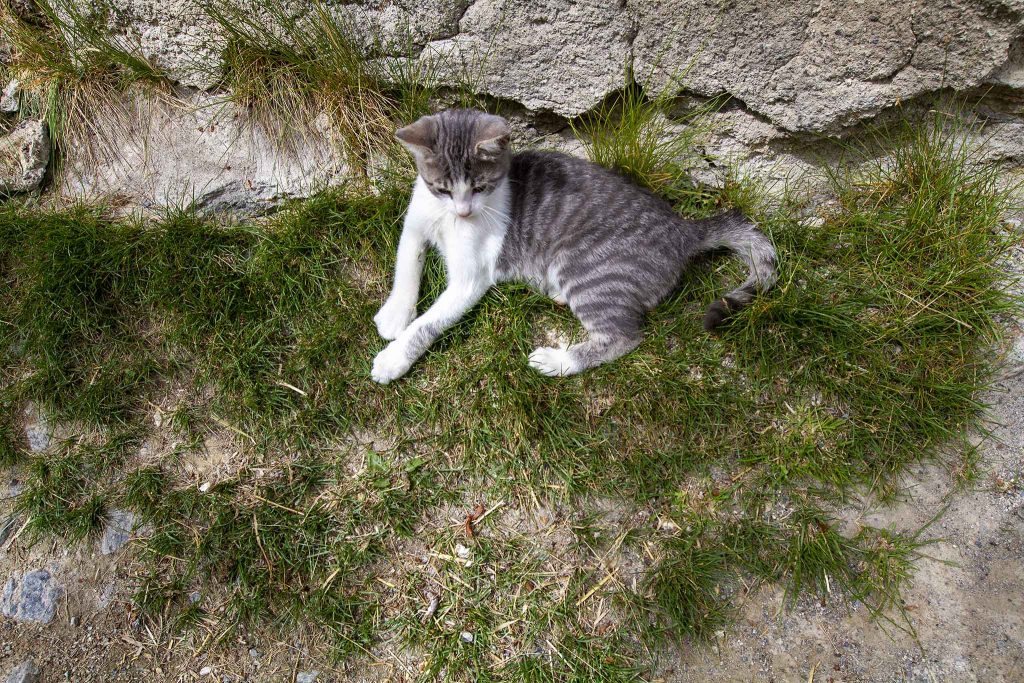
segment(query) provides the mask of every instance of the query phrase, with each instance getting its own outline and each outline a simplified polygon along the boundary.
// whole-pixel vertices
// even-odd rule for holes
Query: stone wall
[[[683,84],[683,104],[726,94],[730,96],[707,143],[711,165],[737,164],[764,177],[785,177],[830,158],[839,142],[875,119],[929,106],[939,94],[961,94],[988,125],[992,157],[1017,166],[1024,156],[1024,0],[809,0],[785,2],[762,0],[586,0],[362,0],[331,5],[351,19],[368,45],[391,56],[468,65],[480,92],[520,119],[523,137],[566,136],[569,120],[594,109],[622,87],[629,72],[650,93]],[[206,114],[218,94],[214,75],[224,41],[192,0],[116,0],[115,29],[137,41],[143,52],[177,82],[184,105],[154,113],[142,150],[120,166],[95,164],[74,170],[71,192],[119,192],[144,203],[166,203],[187,198],[237,207],[306,192],[345,173],[327,150],[314,150],[291,161],[278,159],[259,137],[246,132],[231,107],[220,107],[215,121]]]

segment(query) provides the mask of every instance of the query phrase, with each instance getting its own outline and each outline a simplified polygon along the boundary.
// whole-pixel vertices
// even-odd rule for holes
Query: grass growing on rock
[[[633,680],[651,663],[660,636],[704,638],[727,626],[738,590],[763,582],[785,585],[790,599],[861,600],[886,618],[900,619],[899,595],[923,541],[915,534],[873,528],[845,529],[835,519],[836,506],[861,491],[896,492],[906,465],[947,453],[980,418],[1003,316],[1014,312],[998,263],[1009,243],[997,229],[1007,201],[993,171],[974,164],[961,130],[942,122],[906,133],[888,164],[833,175],[837,201],[819,211],[817,228],[803,225],[793,202],[771,208],[742,186],[715,193],[682,193],[681,212],[705,215],[736,203],[755,216],[779,248],[780,282],[714,337],[700,331],[700,310],[740,275],[735,260],[715,257],[695,264],[674,296],[651,315],[639,350],[582,376],[552,381],[531,372],[524,359],[549,333],[578,334],[570,314],[522,285],[497,287],[401,381],[382,388],[369,380],[370,359],[381,346],[370,319],[386,293],[406,196],[389,190],[370,196],[343,189],[297,204],[262,222],[222,225],[183,211],[148,224],[113,219],[100,209],[45,212],[9,204],[0,209],[0,344],[5,404],[17,416],[29,402],[83,437],[63,440],[52,455],[31,454],[20,441],[16,418],[0,425],[3,462],[20,463],[27,485],[17,503],[35,533],[81,539],[96,531],[109,507],[133,509],[152,531],[140,550],[137,607],[164,626],[222,642],[234,629],[302,624],[323,631],[343,662],[387,662],[405,677],[519,680]],[[425,300],[439,292],[444,274],[436,258],[428,264]],[[197,467],[216,450],[223,458],[220,468]]]
[[[356,16],[337,6],[314,1],[300,10],[264,0],[220,0],[205,5],[204,10],[226,39],[220,76],[226,97],[248,115],[250,125],[266,134],[282,151],[294,153],[309,144],[333,144],[351,167],[377,175],[394,167],[408,168],[408,155],[393,139],[394,129],[429,112],[429,100],[440,91],[440,70],[446,67],[442,58],[423,60],[386,58],[397,47],[374,40],[367,42],[366,31],[358,30]],[[465,99],[468,82],[450,89]]]
[[[8,74],[21,80],[20,116],[39,117],[46,121],[58,155],[91,154],[96,161],[114,156],[136,128],[141,93],[167,93],[169,81],[164,73],[143,55],[139,45],[127,36],[112,33],[107,25],[114,8],[104,1],[90,3],[88,7],[70,0],[30,0],[21,4],[0,0],[0,35],[11,48]]]

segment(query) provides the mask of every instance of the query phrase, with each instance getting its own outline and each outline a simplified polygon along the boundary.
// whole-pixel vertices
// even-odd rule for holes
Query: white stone
[[[0,139],[0,193],[28,192],[38,188],[45,176],[50,156],[50,142],[46,122],[36,119],[22,121],[8,134]]]
[[[19,96],[21,85],[19,79],[12,79],[7,85],[0,96],[0,112],[7,113],[16,113],[19,109]]]

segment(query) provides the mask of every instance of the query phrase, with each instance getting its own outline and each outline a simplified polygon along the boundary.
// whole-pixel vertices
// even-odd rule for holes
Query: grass
[[[248,114],[250,124],[276,142],[282,151],[294,153],[309,144],[333,144],[351,168],[376,176],[400,170],[407,181],[410,168],[407,152],[394,142],[393,130],[430,112],[430,100],[441,92],[441,69],[450,70],[444,60],[394,60],[380,57],[396,48],[372,39],[369,45],[345,11],[318,1],[298,12],[264,0],[219,0],[204,6],[207,14],[226,39],[221,76],[227,99]],[[467,94],[471,91],[464,74],[450,90],[462,101],[476,101]]]
[[[709,114],[717,110],[722,103],[718,98],[689,110],[682,118],[670,118],[676,99],[676,90],[667,87],[654,97],[647,96],[628,73],[624,87],[593,111],[570,123],[574,135],[582,141],[588,158],[630,178],[639,184],[677,201],[684,201],[679,193],[687,187],[688,171],[697,159],[696,145],[710,130]]]
[[[449,98],[466,104],[478,102],[469,92],[467,70],[450,69],[442,57],[422,60],[374,59],[395,46],[364,43],[346,13],[318,1],[296,11],[262,0],[217,0],[202,6],[224,47],[218,73],[209,75],[219,82],[224,100],[235,104],[248,123],[276,143],[281,153],[304,154],[309,146],[333,145],[350,170],[363,172],[378,181],[397,178],[405,184],[412,170],[407,153],[393,139],[393,130],[429,112],[431,100],[442,91],[440,72],[451,71],[445,80],[456,85],[443,88]],[[105,0],[85,7],[71,0],[30,0],[28,9],[0,0],[0,35],[12,48],[10,63],[3,65],[0,76],[21,79],[21,116],[46,119],[58,161],[73,153],[92,163],[108,162],[139,135],[145,107],[174,97],[170,78],[144,54],[133,38],[110,31],[109,25],[116,8]]]
[[[530,372],[524,357],[552,329],[573,336],[578,328],[567,312],[521,285],[496,288],[401,381],[383,388],[368,380],[371,358],[381,346],[370,321],[386,292],[406,194],[386,187],[376,195],[341,187],[257,222],[224,224],[184,211],[147,223],[114,218],[101,208],[46,211],[9,203],[0,208],[0,349],[3,381],[0,459],[23,470],[27,489],[16,501],[35,537],[54,534],[74,542],[98,531],[108,508],[133,509],[153,531],[141,549],[136,603],[143,614],[177,632],[225,642],[234,629],[304,624],[323,633],[342,661],[384,658],[382,643],[421,654],[416,676],[528,681],[633,680],[643,676],[664,636],[704,639],[727,626],[740,585],[781,584],[789,599],[855,600],[907,629],[899,597],[926,540],[919,533],[867,528],[853,536],[840,533],[834,511],[864,490],[894,495],[908,465],[969,445],[963,436],[980,422],[1004,319],[1017,311],[999,264],[1010,242],[997,228],[1009,199],[993,169],[975,163],[966,128],[946,119],[893,134],[894,153],[886,162],[831,174],[836,203],[818,211],[820,227],[804,226],[795,199],[769,206],[746,184],[710,194],[678,189],[667,148],[619,145],[633,125],[656,111],[628,94],[607,132],[590,135],[606,164],[638,174],[696,216],[737,204],[757,218],[780,253],[780,283],[713,337],[699,331],[702,306],[740,275],[731,259],[709,259],[691,268],[678,293],[650,316],[641,348],[615,363],[557,383]],[[21,442],[18,414],[30,401],[75,434],[46,455],[31,454]],[[429,260],[425,300],[443,286],[443,268]],[[203,463],[219,453],[227,459],[219,471]]]
[[[88,10],[70,0],[32,0],[20,9],[7,0],[0,2],[0,36],[12,47],[10,63],[6,67],[9,76],[21,80],[21,117],[41,117],[47,122],[58,159],[73,153],[90,155],[93,161],[111,158],[130,137],[135,127],[141,93],[166,93],[169,81],[162,71],[143,55],[138,45],[126,37],[113,34],[107,29],[107,21],[114,8],[104,1],[91,3]]]

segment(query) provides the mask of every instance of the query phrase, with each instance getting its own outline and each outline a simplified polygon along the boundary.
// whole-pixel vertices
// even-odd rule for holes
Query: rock
[[[319,675],[319,671],[314,670],[312,671],[308,671],[298,672],[295,679],[296,683],[313,683],[317,680]]]
[[[1020,2],[996,12],[982,0],[953,0],[943,3],[853,3],[830,0],[820,3],[777,3],[768,8],[759,0],[736,0],[725,9],[718,4],[640,0],[632,5],[637,22],[637,37],[633,45],[636,76],[648,88],[661,91],[675,75],[682,75],[688,89],[707,96],[727,93],[741,100],[749,109],[770,119],[773,124],[789,131],[835,132],[842,126],[871,116],[894,104],[940,88],[968,89],[979,85],[1002,68],[1010,69],[1000,78],[1011,83],[1020,73],[1009,64],[1008,51],[1022,23]]]
[[[52,440],[53,434],[52,427],[46,419],[42,412],[33,405],[29,405],[25,411],[26,422],[25,427],[25,433],[29,447],[32,452],[37,453],[44,451],[48,448]]]
[[[20,122],[8,135],[0,138],[0,193],[7,194],[32,191],[39,187],[45,175],[50,155],[50,143],[46,123],[41,120],[34,119]]]
[[[12,79],[7,85],[0,96],[0,112],[7,113],[16,113],[19,109],[20,81],[17,79]]]
[[[241,112],[218,96],[201,93],[190,97],[181,107],[154,105],[141,108],[146,119],[116,153],[99,165],[83,154],[66,162],[66,176],[60,191],[73,196],[91,196],[117,193],[137,204],[148,207],[192,207],[208,211],[232,211],[252,214],[265,213],[287,198],[308,196],[317,189],[341,181],[346,169],[320,135],[298,140],[293,148],[285,148],[266,133],[253,129],[245,123]]]
[[[332,10],[339,15],[343,25],[351,26],[355,37],[369,55],[381,55],[402,56],[411,51],[417,51],[430,41],[453,37],[459,32],[459,23],[472,0],[393,0],[387,3],[371,2],[344,4]]]
[[[633,33],[631,19],[624,3],[579,3],[568,0],[478,0],[469,7],[459,24],[460,32],[453,38],[430,43],[421,56],[421,60],[441,64],[447,78],[456,82],[468,76],[482,92],[501,98],[515,100],[531,110],[547,110],[569,118],[590,111],[609,94],[623,87]]]
[[[39,670],[32,659],[28,659],[23,662],[12,670],[5,679],[5,683],[34,683],[38,680]]]
[[[58,602],[64,594],[64,588],[58,585],[48,570],[41,569],[28,572],[21,576],[14,575],[8,579],[0,596],[0,613],[7,617],[20,621],[38,622],[45,624],[51,622],[57,610]]]
[[[116,509],[109,512],[101,541],[100,547],[102,555],[109,555],[117,551],[130,539],[137,526],[137,519],[133,513]]]
[[[994,117],[991,159],[1005,165],[1024,165],[1024,0],[949,0],[945,2],[886,3],[840,1],[767,3],[758,0],[703,4],[692,0],[624,0],[602,3],[559,0],[331,0],[327,10],[351,28],[374,65],[436,66],[447,85],[465,84],[498,100],[502,111],[513,112],[516,143],[532,142],[579,152],[567,120],[590,112],[622,88],[630,71],[649,94],[684,87],[677,103],[683,110],[720,95],[731,95],[731,106],[711,117],[719,126],[705,146],[710,165],[694,169],[694,176],[721,183],[721,166],[734,162],[760,179],[778,183],[826,163],[835,138],[846,137],[877,116],[896,116],[927,108],[944,91],[971,103],[983,99],[1008,118]],[[69,159],[60,190],[73,197],[115,194],[129,203],[150,207],[192,205],[202,209],[262,214],[287,198],[306,196],[323,186],[344,181],[348,170],[319,131],[286,153],[269,134],[250,130],[244,112],[224,102],[219,83],[226,36],[194,0],[113,0],[108,20],[111,32],[131,42],[175,83],[180,105],[139,106],[138,129],[109,160]],[[300,23],[316,20],[309,3],[288,2],[281,6]],[[453,100],[449,92],[433,103],[436,107]]]
[[[222,74],[220,58],[228,39],[204,9],[207,4],[186,0],[116,0],[112,3],[116,8],[109,21],[112,32],[129,36],[138,45],[140,52],[174,82],[205,91],[215,88]],[[389,53],[420,49],[427,41],[453,36],[458,30],[458,22],[471,0],[365,0],[361,2],[328,2],[323,5],[339,17],[340,23],[354,27],[355,36],[368,50]],[[301,26],[303,15],[310,16],[310,3],[289,3],[283,6]],[[251,5],[258,13],[259,2]]]

